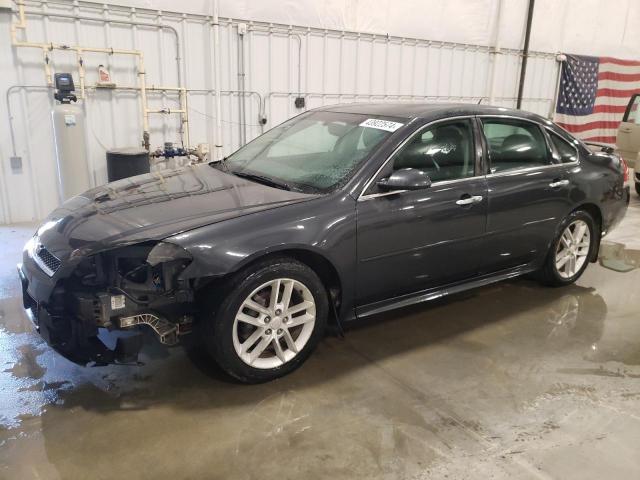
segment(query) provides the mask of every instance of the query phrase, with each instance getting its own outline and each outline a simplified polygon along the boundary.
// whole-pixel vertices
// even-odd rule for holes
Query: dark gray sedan
[[[329,106],[304,113],[265,133],[222,161],[144,175],[108,184],[73,198],[51,213],[26,246],[20,271],[26,307],[44,338],[57,350],[78,363],[135,362],[142,342],[135,326],[150,326],[163,344],[175,344],[192,331],[205,341],[214,359],[225,371],[244,382],[262,382],[289,373],[307,358],[322,337],[327,322],[344,322],[532,272],[545,284],[557,286],[572,284],[597,257],[600,239],[623,218],[629,199],[624,161],[608,151],[591,152],[584,144],[541,116],[509,109],[455,104],[354,104]],[[98,336],[100,328],[117,336],[116,349],[108,349]]]

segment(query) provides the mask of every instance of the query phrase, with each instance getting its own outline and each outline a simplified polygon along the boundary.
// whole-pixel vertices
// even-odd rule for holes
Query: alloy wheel
[[[578,219],[569,224],[562,234],[556,248],[555,261],[556,270],[561,277],[567,279],[576,275],[581,269],[587,260],[590,249],[591,237],[589,227],[585,221]]]
[[[262,369],[269,369],[278,367],[293,359],[306,345],[313,332],[316,318],[316,303],[310,291],[302,282],[288,278],[279,278],[262,284],[247,296],[236,314],[233,327],[233,343],[236,353],[243,362],[252,367]]]

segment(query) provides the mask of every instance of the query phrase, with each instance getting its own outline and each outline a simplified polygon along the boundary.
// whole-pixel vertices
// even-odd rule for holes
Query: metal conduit
[[[489,52],[492,47],[483,45],[431,40],[412,37],[395,36],[376,32],[342,30],[292,25],[287,24],[228,18],[219,18],[219,25],[234,25],[238,23],[246,23],[250,28],[257,27],[263,27],[267,29],[278,29],[301,35],[312,34],[328,35],[337,38],[341,37],[355,39],[359,38],[364,39],[368,37],[381,41],[397,42],[404,44],[428,45],[437,48],[456,48],[477,50],[483,52]],[[167,18],[174,18],[178,20],[185,18],[206,24],[211,22],[210,16],[202,14],[186,14],[177,11],[163,10],[163,16]],[[62,0],[49,0],[45,2],[36,0],[25,0],[24,4],[42,5],[46,3],[51,4],[69,6],[69,2]],[[535,57],[554,58],[556,53],[531,50],[528,57]],[[501,51],[506,54],[521,55],[522,49],[502,48]],[[157,10],[138,8],[136,12],[151,16],[157,14]],[[111,10],[116,11],[129,12],[129,7],[110,5]]]

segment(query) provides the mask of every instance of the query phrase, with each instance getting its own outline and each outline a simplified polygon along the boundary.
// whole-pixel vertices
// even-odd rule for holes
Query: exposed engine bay
[[[69,353],[68,357],[79,363],[95,362],[99,364],[136,361],[138,352],[142,345],[142,334],[117,337],[116,350],[111,353],[98,338],[99,329],[132,331],[139,325],[146,325],[155,331],[160,342],[167,345],[177,345],[180,336],[190,332],[194,313],[194,291],[189,280],[180,279],[179,275],[191,261],[189,253],[174,244],[159,242],[149,242],[117,248],[84,258],[67,277],[59,280],[46,304],[29,305],[38,309],[38,317],[51,321],[46,326],[51,343],[57,345],[59,349]]]

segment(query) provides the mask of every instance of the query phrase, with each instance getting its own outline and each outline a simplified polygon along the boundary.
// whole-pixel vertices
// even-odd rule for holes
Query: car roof
[[[547,121],[542,117],[534,113],[503,107],[462,103],[444,103],[384,102],[374,102],[370,103],[354,103],[329,105],[315,109],[325,111],[394,117],[408,119],[416,118],[435,119],[461,115],[506,115],[539,121]]]

